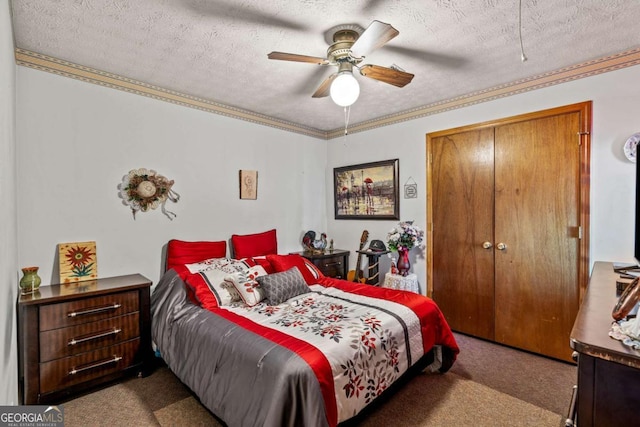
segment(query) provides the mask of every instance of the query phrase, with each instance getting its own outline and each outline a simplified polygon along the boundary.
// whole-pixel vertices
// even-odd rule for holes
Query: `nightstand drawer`
[[[63,328],[41,332],[40,337],[40,361],[44,362],[85,352],[116,344],[139,336],[139,314],[135,312],[126,315],[67,328]]]
[[[325,276],[330,277],[346,279],[348,270],[349,255],[349,251],[338,249],[321,253],[303,252],[296,252],[293,254],[298,254],[312,262]]]
[[[44,394],[98,378],[121,371],[134,364],[136,354],[140,347],[140,338],[98,350],[41,364],[40,369],[40,392]]]
[[[40,306],[40,331],[48,330],[81,324],[109,318],[137,311],[139,306],[138,291],[124,292],[61,303],[45,305]]]
[[[343,276],[345,269],[344,260],[344,256],[335,256],[314,260],[314,264],[322,271],[325,276],[334,277],[345,278],[341,276]]]

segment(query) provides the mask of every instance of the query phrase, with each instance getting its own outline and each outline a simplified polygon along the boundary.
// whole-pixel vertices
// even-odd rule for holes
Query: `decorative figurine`
[[[302,244],[305,250],[305,252],[309,252],[319,254],[324,253],[327,246],[326,233],[321,233],[321,237],[317,240],[315,239],[316,233],[310,230],[311,231],[307,231],[303,237]]]

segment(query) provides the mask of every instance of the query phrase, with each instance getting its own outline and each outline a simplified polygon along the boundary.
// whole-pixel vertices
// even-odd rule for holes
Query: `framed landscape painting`
[[[349,166],[334,168],[334,205],[335,219],[369,219],[396,220],[400,219],[399,210],[399,159],[388,160]]]

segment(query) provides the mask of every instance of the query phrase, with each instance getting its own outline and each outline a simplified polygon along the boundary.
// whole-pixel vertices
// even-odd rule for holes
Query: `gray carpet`
[[[421,374],[414,377],[399,390],[367,414],[359,424],[363,426],[544,426],[556,427],[563,426],[571,395],[571,388],[576,382],[576,365],[553,360],[462,335],[455,334],[462,353],[453,367],[447,374]],[[219,426],[220,422],[202,406],[184,385],[165,367],[159,367],[150,376],[141,379],[133,378],[64,403],[65,426]]]

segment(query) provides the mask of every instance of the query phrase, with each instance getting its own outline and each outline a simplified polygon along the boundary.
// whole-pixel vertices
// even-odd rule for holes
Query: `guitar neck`
[[[362,254],[358,253],[357,263],[356,264],[354,281],[357,282],[361,281],[360,280],[361,264]],[[361,245],[359,251],[361,251],[364,246],[365,245]]]

